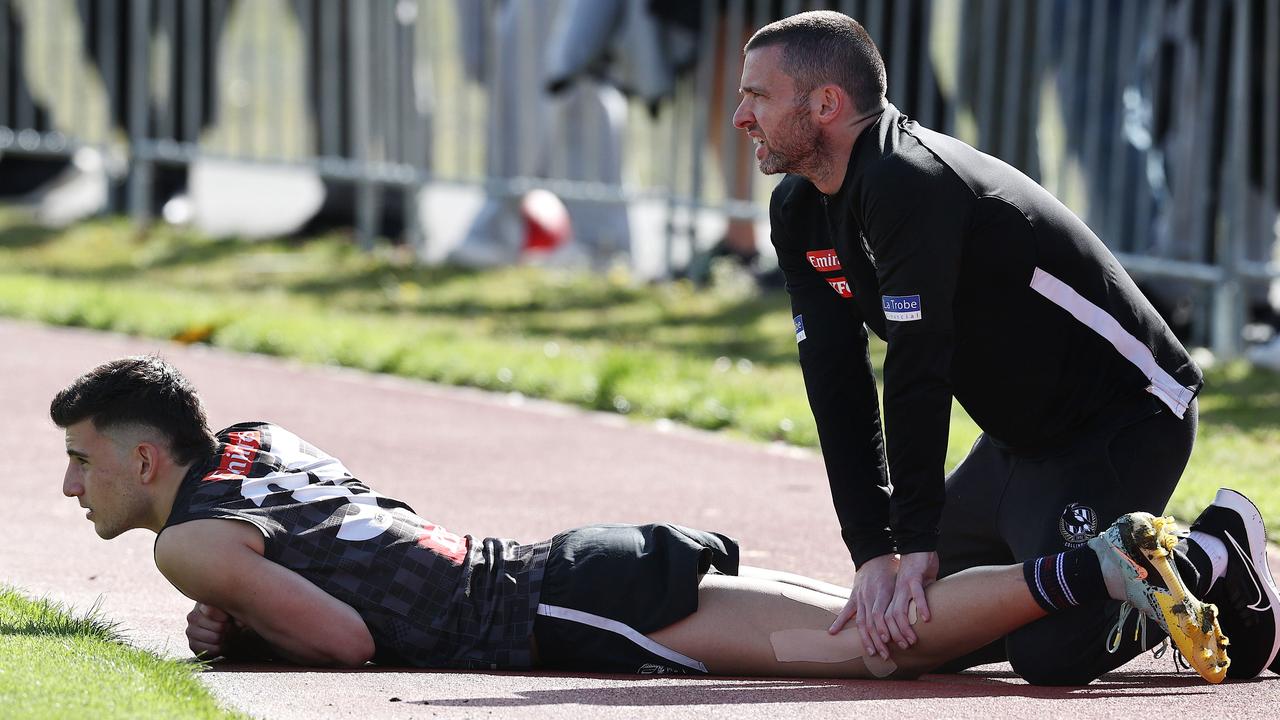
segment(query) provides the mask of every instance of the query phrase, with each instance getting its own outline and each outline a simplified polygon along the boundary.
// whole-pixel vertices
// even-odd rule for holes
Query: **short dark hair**
[[[209,428],[204,407],[193,385],[178,369],[159,356],[149,355],[123,358],[102,364],[81,376],[55,396],[50,407],[50,417],[57,426],[64,428],[90,418],[98,431],[135,423],[154,429],[166,437],[173,460],[182,466],[207,457],[216,450],[217,442]]]
[[[862,25],[849,16],[833,11],[810,11],[784,18],[760,28],[746,44],[743,52],[778,45],[783,47],[781,69],[795,81],[798,95],[806,95],[819,85],[833,82],[849,95],[858,111],[863,112],[882,106],[887,89],[886,71],[879,50]]]

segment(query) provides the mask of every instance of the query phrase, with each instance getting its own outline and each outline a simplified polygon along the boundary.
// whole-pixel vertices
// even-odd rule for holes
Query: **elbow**
[[[291,654],[281,653],[295,664],[335,668],[354,668],[362,666],[373,659],[376,649],[375,641],[363,625],[358,628],[359,632],[354,631],[329,638],[320,644],[313,644],[304,651]]]
[[[362,666],[373,659],[375,652],[375,645],[371,636],[365,632],[363,637],[358,638],[340,651],[333,660],[334,666],[352,668]]]

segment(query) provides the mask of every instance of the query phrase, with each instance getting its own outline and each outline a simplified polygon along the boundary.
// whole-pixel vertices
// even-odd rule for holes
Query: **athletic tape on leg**
[[[794,628],[772,632],[769,638],[778,662],[804,662],[835,663],[846,662],[861,658],[870,673],[877,678],[886,677],[898,668],[892,660],[885,660],[876,655],[863,658],[861,642],[855,629],[846,629],[833,636],[823,629]]]
[[[856,629],[848,628],[833,636],[825,630],[796,628],[772,632],[770,638],[778,662],[806,662],[839,663],[862,658],[862,642],[856,637],[845,638],[846,634],[856,636]],[[885,660],[874,654],[862,660],[873,677],[882,678],[893,673],[899,667],[891,660]],[[794,601],[811,605],[811,600],[802,589],[785,587],[781,594]],[[919,616],[916,604],[913,599],[908,606],[908,621],[913,626],[918,622]]]

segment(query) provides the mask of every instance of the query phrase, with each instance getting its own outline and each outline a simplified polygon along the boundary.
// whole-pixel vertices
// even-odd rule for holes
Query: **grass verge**
[[[0,714],[7,718],[48,718],[91,717],[103,720],[114,718],[240,718],[245,716],[224,711],[195,677],[197,666],[169,659],[124,644],[113,626],[92,612],[79,618],[60,605],[46,600],[30,600],[12,588],[0,585]]]
[[[759,294],[732,272],[721,273],[711,289],[698,290],[684,283],[640,287],[623,274],[573,274],[524,267],[483,273],[420,266],[390,249],[361,254],[341,237],[259,242],[210,238],[160,225],[141,235],[120,219],[95,221],[56,231],[30,225],[17,211],[0,209],[0,314],[56,324],[88,327],[218,346],[550,399],[641,418],[667,418],[697,427],[813,447],[818,441],[797,363],[788,304],[784,292]],[[1211,370],[1201,401],[1202,424],[1196,453],[1169,509],[1189,521],[1220,486],[1232,486],[1252,496],[1269,516],[1280,518],[1280,376],[1239,363]],[[958,405],[953,410],[948,464],[960,462],[979,430]],[[885,346],[876,340],[870,349],[878,373]]]

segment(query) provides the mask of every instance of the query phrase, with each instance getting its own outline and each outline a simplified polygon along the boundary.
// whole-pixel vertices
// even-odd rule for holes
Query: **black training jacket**
[[[953,138],[922,127],[891,106],[856,140],[841,189],[827,197],[801,176],[787,175],[773,193],[770,210],[773,240],[791,298],[800,360],[844,539],[856,564],[889,552],[934,551],[944,495],[943,480],[951,398],[956,398],[992,441],[1011,449],[1045,449],[1060,445],[1114,401],[1146,390],[1180,417],[1203,385],[1200,370],[1102,242],[1065,206],[1020,171]],[[866,327],[888,342],[884,373],[884,432],[868,353]]]

